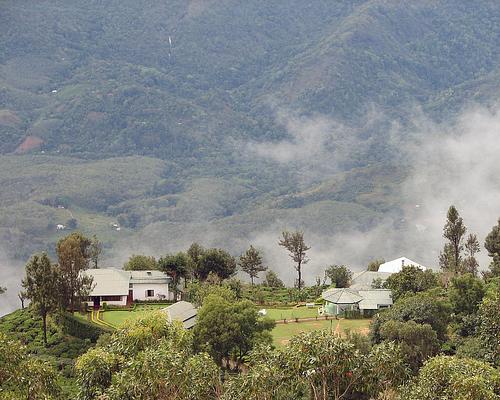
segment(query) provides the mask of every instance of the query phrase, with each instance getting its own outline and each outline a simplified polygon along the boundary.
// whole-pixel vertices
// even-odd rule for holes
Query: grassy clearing
[[[303,306],[302,307],[284,308],[266,308],[267,314],[266,316],[271,319],[278,320],[284,320],[282,319],[292,320],[296,318],[309,318],[318,316],[318,307],[311,308],[307,308]]]
[[[293,322],[285,324],[277,324],[272,333],[274,345],[278,347],[285,346],[289,341],[291,337],[303,332],[309,332],[317,330],[330,330],[339,334],[344,334],[346,330],[363,334],[367,334],[371,320],[366,319],[354,320],[347,320],[343,319],[337,320],[334,319],[330,320],[323,320],[303,322],[297,323]]]
[[[155,310],[167,307],[167,304],[149,304],[147,305],[142,305],[136,306],[135,310],[108,310],[100,313],[101,319],[117,328],[124,326],[128,322],[130,322],[135,320],[142,316],[146,312]]]

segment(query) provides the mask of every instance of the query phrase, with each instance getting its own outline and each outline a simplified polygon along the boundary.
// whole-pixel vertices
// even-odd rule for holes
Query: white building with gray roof
[[[168,300],[172,297],[169,291],[169,286],[171,278],[163,272],[155,270],[149,271],[128,271],[110,268],[105,268],[101,269],[89,269],[84,272],[93,277],[93,283],[89,298],[88,304],[97,307],[101,306],[104,302],[111,305],[117,305],[124,306],[129,305],[135,300],[156,300],[163,299]]]
[[[381,309],[391,307],[393,303],[391,290],[385,289],[353,290],[352,288],[329,288],[322,293],[322,297],[325,302],[324,309],[326,314],[337,315],[344,313],[346,311],[360,311],[364,314],[371,314]]]

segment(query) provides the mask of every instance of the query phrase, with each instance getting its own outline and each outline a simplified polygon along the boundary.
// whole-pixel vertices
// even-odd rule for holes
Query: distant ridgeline
[[[238,249],[237,239],[285,219],[323,234],[369,227],[397,209],[392,195],[405,175],[404,158],[387,143],[393,120],[405,129],[411,120],[411,111],[416,105],[432,116],[446,119],[473,98],[476,103],[489,104],[499,91],[499,42],[498,5],[494,2],[471,3],[455,0],[444,0],[437,5],[345,0],[336,2],[291,0],[278,7],[255,0],[240,2],[152,1],[146,6],[135,1],[24,3],[4,1],[0,18],[0,180],[0,240],[9,256],[24,259],[35,250],[50,247],[68,229],[78,228],[96,233],[108,246],[149,226],[152,244],[166,233],[181,241],[207,230],[206,220],[217,234],[215,240]],[[285,147],[269,153],[269,144],[284,143]],[[284,163],[279,161],[291,144],[293,150]],[[325,151],[325,159],[314,153],[318,148]]]

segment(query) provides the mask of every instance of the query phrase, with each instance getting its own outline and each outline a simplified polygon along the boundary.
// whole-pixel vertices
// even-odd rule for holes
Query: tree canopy
[[[138,255],[132,255],[129,259],[124,265],[124,269],[129,271],[152,270],[158,270],[158,264],[154,256]]]
[[[304,233],[300,231],[296,231],[292,232],[284,231],[282,233],[282,237],[279,241],[278,244],[286,249],[289,253],[290,258],[292,259],[295,264],[295,268],[298,274],[297,285],[298,289],[301,289],[302,285],[302,266],[306,264],[310,260],[307,256],[307,252],[311,247],[305,244],[304,237]]]
[[[263,265],[262,254],[261,256],[260,252],[251,245],[244,254],[240,256],[239,261],[239,265],[242,271],[246,273],[250,276],[252,285],[254,284],[254,279],[258,277],[259,272],[267,271],[267,267]]]

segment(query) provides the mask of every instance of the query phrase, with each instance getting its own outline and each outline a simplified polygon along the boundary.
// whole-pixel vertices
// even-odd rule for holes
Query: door
[[[100,296],[94,296],[93,299],[93,303],[94,309],[99,309],[100,307]]]
[[[127,298],[127,305],[131,305],[133,302],[133,290],[129,289],[128,295]]]

